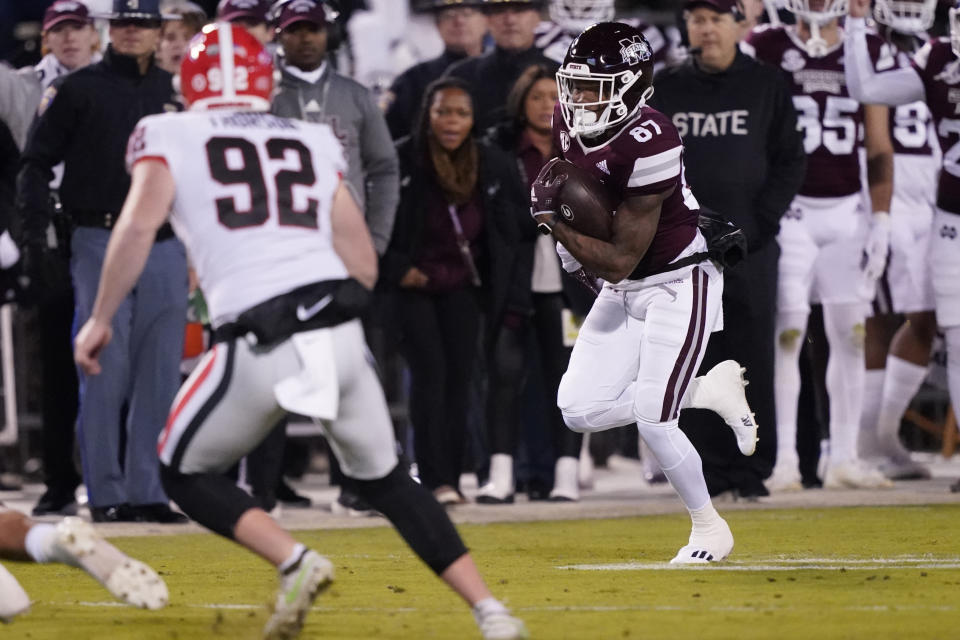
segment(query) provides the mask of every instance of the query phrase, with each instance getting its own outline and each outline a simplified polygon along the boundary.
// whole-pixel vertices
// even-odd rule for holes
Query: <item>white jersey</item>
[[[240,313],[261,302],[312,282],[347,278],[347,270],[332,246],[331,209],[333,197],[346,166],[341,147],[328,125],[308,123],[255,112],[212,111],[154,115],[142,118],[131,136],[127,153],[128,169],[142,159],[160,159],[168,166],[177,187],[170,220],[178,237],[183,240],[205,296],[214,327],[232,320]]]

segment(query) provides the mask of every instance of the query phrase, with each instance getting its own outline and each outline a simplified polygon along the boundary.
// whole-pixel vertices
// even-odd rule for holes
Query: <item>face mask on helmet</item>
[[[808,54],[814,57],[821,57],[827,54],[827,44],[820,34],[820,28],[828,24],[832,21],[846,15],[848,11],[848,0],[786,0],[785,8],[810,26],[810,37],[805,44]]]
[[[549,18],[569,33],[579,33],[592,24],[613,19],[615,11],[614,0],[551,0],[549,7]]]
[[[874,10],[874,17],[879,23],[889,27],[895,31],[907,34],[922,34],[931,28],[934,22],[937,0],[876,0]]]
[[[560,105],[565,122],[572,135],[578,135],[589,138],[594,137],[624,121],[639,110],[653,94],[653,87],[649,86],[632,102],[630,96],[639,93],[631,90],[641,79],[642,74],[629,71],[613,74],[591,73],[588,67],[570,62],[558,71],[557,78]]]

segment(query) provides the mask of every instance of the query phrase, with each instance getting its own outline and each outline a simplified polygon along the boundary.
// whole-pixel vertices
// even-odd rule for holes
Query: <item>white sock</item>
[[[505,614],[509,613],[505,606],[498,600],[492,596],[477,602],[472,608],[473,615],[478,625],[482,624],[483,619],[492,614]]]
[[[943,329],[947,348],[947,361],[948,387],[955,416],[960,420],[960,325]]]
[[[492,454],[491,458],[489,480],[492,484],[496,495],[502,499],[514,494],[515,488],[513,474],[514,464],[513,457],[508,454]]]
[[[28,554],[36,563],[45,563],[58,562],[75,567],[79,566],[73,556],[62,551],[58,543],[58,537],[56,525],[44,523],[39,523],[33,525],[26,534],[24,544]]]
[[[300,561],[301,557],[306,552],[306,548],[302,543],[297,543],[289,557],[280,564],[277,568],[281,574],[285,574]]]
[[[777,425],[777,462],[784,460],[789,464],[798,459],[796,451],[797,416],[801,381],[799,363],[800,352],[807,328],[808,312],[778,312],[776,320],[776,335],[774,379],[774,391]]]
[[[823,304],[825,331],[830,349],[826,374],[830,413],[831,464],[857,459],[857,440],[863,403],[865,367],[864,345],[865,309],[861,304]]]
[[[693,526],[693,531],[696,532],[710,529],[715,524],[721,519],[718,513],[712,503],[708,502],[708,504],[701,508],[689,511]]]
[[[882,448],[896,448],[900,445],[898,433],[902,416],[925,379],[928,367],[912,363],[889,354],[886,361],[887,367],[877,421],[877,431],[878,445]]]
[[[878,417],[884,390],[885,369],[867,369],[865,377],[863,407],[861,416],[858,443],[858,450],[860,457],[873,457],[879,455],[877,439],[878,429]]]
[[[686,435],[677,427],[677,420],[669,423],[637,423],[640,437],[644,440],[657,460],[667,478],[688,510],[700,509],[710,503],[709,493],[704,478],[701,458]]]

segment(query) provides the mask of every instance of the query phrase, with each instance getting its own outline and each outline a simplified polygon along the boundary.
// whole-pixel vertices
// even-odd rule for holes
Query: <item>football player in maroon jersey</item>
[[[555,144],[565,158],[598,179],[617,206],[607,242],[578,233],[557,216],[556,182],[548,179],[550,163],[532,187],[532,212],[542,231],[555,235],[566,270],[573,272],[582,267],[606,281],[579,333],[558,393],[558,404],[569,428],[588,433],[634,423],[691,515],[693,524],[689,540],[671,562],[686,564],[722,560],[733,550],[733,535],[710,501],[699,455],[678,425],[678,411],[687,406],[711,408],[733,427],[742,452],[753,454],[757,428],[744,396],[742,371],[738,363],[726,360],[701,378],[694,378],[711,332],[722,328],[721,299],[724,276],[706,257],[706,242],[697,225],[699,205],[683,179],[682,142],[670,119],[644,104],[652,94],[653,59],[650,46],[640,29],[620,23],[604,21],[588,28],[571,44],[558,75],[559,101],[552,120]]]
[[[930,41],[916,52],[910,66],[886,70],[875,70],[869,63],[866,42],[867,33],[864,19],[869,8],[869,0],[850,0],[850,16],[846,23],[851,37],[844,58],[850,94],[859,100],[899,106],[923,99],[931,112],[942,152],[942,167],[937,188],[936,207],[930,252],[930,260],[937,322],[946,337],[948,384],[955,415],[960,415],[960,237],[960,117],[960,30],[960,8],[952,8],[949,14],[950,38],[938,38]]]
[[[827,370],[830,422],[830,453],[823,482],[826,487],[889,487],[887,478],[859,458],[857,449],[865,374],[864,338],[866,313],[887,260],[890,230],[889,212],[892,188],[893,158],[886,107],[862,104],[848,94],[843,69],[844,33],[839,24],[847,0],[789,0],[786,7],[797,16],[797,25],[755,28],[741,47],[749,54],[782,70],[791,89],[807,156],[806,179],[781,222],[778,240],[781,251],[778,267],[777,333],[774,388],[777,417],[777,461],[767,486],[771,491],[801,489],[796,442],[797,416],[800,385],[799,355],[813,299],[823,303],[824,325],[830,349]],[[870,63],[882,69],[896,64],[890,48],[878,36],[870,35]],[[869,206],[862,193],[860,151],[866,150]]]

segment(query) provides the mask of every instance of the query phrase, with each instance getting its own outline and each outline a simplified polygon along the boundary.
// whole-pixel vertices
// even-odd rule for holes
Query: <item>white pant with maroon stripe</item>
[[[284,413],[275,396],[274,387],[278,382],[300,374],[304,368],[293,342],[289,339],[269,349],[259,348],[243,337],[229,342],[218,343],[206,354],[178,394],[166,426],[160,437],[158,451],[161,461],[182,473],[216,473],[225,471],[259,444]],[[392,425],[383,392],[373,367],[359,319],[332,328],[333,355],[339,387],[339,408],[336,420],[322,426],[346,476],[364,480],[381,479],[397,465]]]
[[[607,284],[600,293],[579,332],[568,367],[559,387],[558,404],[570,429],[584,432],[599,431],[636,422],[651,424],[675,424],[688,383],[696,375],[711,332],[722,327],[722,276],[709,262],[658,277],[654,282],[634,281],[627,287]]]

